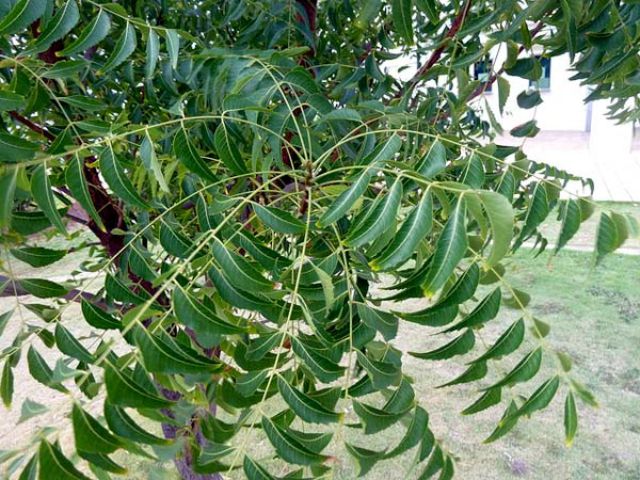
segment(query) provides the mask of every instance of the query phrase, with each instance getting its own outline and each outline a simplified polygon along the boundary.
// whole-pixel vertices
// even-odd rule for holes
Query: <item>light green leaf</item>
[[[143,140],[140,146],[140,156],[146,169],[149,170],[157,182],[160,188],[164,192],[169,192],[169,190],[161,167],[158,161],[154,147],[148,131],[147,131]]]
[[[101,70],[106,73],[120,65],[130,57],[135,50],[137,45],[135,28],[127,21],[125,28],[115,46],[111,55],[103,66]]]
[[[257,269],[244,258],[228,249],[220,240],[214,239],[212,250],[213,256],[227,278],[238,288],[251,292],[269,292],[273,290],[273,283],[265,278]]]
[[[51,264],[63,258],[68,252],[64,250],[54,250],[42,247],[22,247],[9,250],[13,256],[35,268],[43,267]]]
[[[32,278],[33,279],[20,279],[19,282],[22,288],[31,294],[39,298],[45,298],[62,297],[70,291],[67,288],[57,283],[48,280]]]
[[[264,431],[271,444],[273,445],[278,455],[286,462],[302,465],[312,465],[321,463],[325,461],[328,457],[314,452],[297,440],[267,417],[263,417],[261,423]]]
[[[59,212],[55,204],[55,199],[46,169],[46,164],[41,164],[34,171],[31,180],[31,191],[35,202],[45,214],[49,220],[58,230],[61,234],[66,235],[66,229]]]
[[[385,340],[389,341],[396,337],[398,329],[398,318],[393,314],[372,308],[367,305],[362,303],[357,303],[357,312],[361,319],[370,327],[380,332]]]
[[[486,269],[492,268],[506,255],[509,250],[513,236],[514,220],[514,211],[508,199],[499,193],[487,191],[481,191],[478,194],[490,223],[493,243],[491,252],[486,261]]]
[[[147,79],[151,79],[153,77],[157,64],[159,56],[159,39],[158,35],[155,30],[151,28],[148,35],[146,49],[146,54],[145,75]]]
[[[74,358],[84,363],[89,364],[94,362],[94,357],[71,333],[58,322],[55,328],[55,338],[57,347],[61,352]]]
[[[540,367],[542,359],[542,348],[538,348],[528,353],[508,374],[489,388],[496,388],[517,383],[522,383],[532,378],[538,371]]]
[[[387,230],[395,225],[395,221],[402,197],[402,183],[398,180],[396,180],[390,190],[384,197],[379,199],[372,205],[364,218],[350,229],[346,241],[347,245],[355,247],[360,247],[375,240]]]
[[[23,96],[13,92],[9,91],[2,90],[0,93],[0,111],[7,111],[18,110],[22,108],[26,105],[26,100]]]
[[[122,447],[123,443],[76,403],[74,403],[72,410],[72,419],[76,448],[85,452],[94,453],[110,453]]]
[[[79,155],[75,155],[69,162],[65,172],[65,180],[67,185],[73,196],[89,215],[102,231],[105,229],[104,225],[100,216],[96,210],[92,200],[84,172],[84,163]]]
[[[426,296],[430,296],[440,289],[451,275],[457,265],[464,256],[467,248],[467,240],[465,222],[465,218],[466,208],[462,197],[461,197],[446,224],[437,242],[430,269],[423,284],[423,289]]]
[[[413,45],[413,38],[414,36],[413,31],[412,16],[413,4],[412,0],[392,0],[391,4],[393,24],[396,32],[404,38],[408,45]]]
[[[572,392],[569,391],[565,400],[564,413],[565,439],[565,443],[569,448],[573,443],[578,425],[578,419],[576,406],[574,397]]]
[[[8,323],[14,312],[13,308],[12,310],[0,314],[0,336],[1,336]]]
[[[100,9],[97,15],[90,24],[85,27],[76,40],[71,43],[60,52],[60,55],[69,56],[85,51],[94,46],[107,37],[111,27],[111,23],[109,15],[104,10]]]
[[[204,180],[211,182],[216,182],[216,177],[209,168],[189,139],[189,138],[184,128],[179,128],[176,133],[173,140],[173,149],[174,153],[180,162],[184,164],[186,168],[199,176]]]
[[[499,311],[501,299],[501,292],[500,288],[496,288],[479,303],[476,306],[471,313],[464,317],[462,321],[446,329],[441,333],[454,331],[466,328],[472,328],[480,326],[492,319],[495,318]]]
[[[148,204],[142,199],[117,159],[111,145],[103,150],[100,156],[100,170],[110,188],[123,200],[132,206],[145,210],[149,208]]]
[[[167,49],[172,69],[176,69],[178,64],[178,60],[180,41],[180,37],[177,31],[172,29],[163,30],[166,38]]]
[[[127,414],[123,408],[113,405],[108,402],[104,402],[104,414],[108,427],[117,435],[130,441],[151,445],[168,445],[172,443],[172,440],[162,438],[152,435],[143,429]]]
[[[380,256],[371,262],[371,267],[375,270],[385,270],[394,268],[400,266],[410,258],[415,252],[418,245],[424,238],[430,230],[432,226],[432,200],[429,192],[425,192],[420,201],[412,210],[396,234],[390,244],[381,252]]]
[[[439,348],[431,351],[421,353],[415,352],[409,352],[410,355],[418,358],[430,360],[438,360],[447,359],[457,355],[461,355],[470,351],[475,344],[475,337],[471,329],[467,329],[466,332]]]
[[[191,295],[179,288],[175,288],[173,296],[173,305],[176,316],[180,322],[194,330],[198,336],[198,340],[206,347],[213,347],[220,339],[220,335],[229,335],[243,333],[245,329],[220,318],[215,312],[205,304],[198,301]]]
[[[236,144],[230,136],[226,126],[224,122],[221,122],[214,134],[214,141],[216,150],[220,158],[227,168],[235,174],[241,175],[247,173],[247,167]]]
[[[252,206],[257,217],[268,227],[276,233],[290,234],[295,235],[304,233],[306,230],[306,225],[288,212],[277,208],[263,206],[256,203]]]
[[[12,209],[14,204],[14,197],[18,172],[18,168],[12,168],[0,177],[0,229],[8,226],[11,222]]]
[[[365,192],[371,179],[375,172],[376,166],[368,166],[362,172],[350,186],[338,196],[331,206],[322,216],[317,223],[321,229],[334,223],[346,214],[353,206],[356,202]]]
[[[40,444],[38,452],[39,468],[39,473],[38,480],[49,480],[53,478],[61,480],[91,480],[77,470],[69,460],[64,455],[60,449],[56,446],[43,439]]]
[[[47,3],[46,0],[19,0],[13,4],[12,8],[0,22],[0,34],[7,35],[16,33],[26,28],[42,16],[45,12]]]
[[[30,419],[45,413],[50,410],[46,406],[32,400],[26,397],[21,407],[21,414],[19,419],[18,424],[22,423]]]
[[[62,38],[78,23],[80,16],[78,6],[75,0],[67,0],[64,6],[58,10],[55,16],[47,22],[45,29],[39,35],[33,45],[29,50],[33,52],[40,52],[47,49],[53,42]]]
[[[105,382],[108,400],[114,405],[134,407],[135,408],[167,408],[175,403],[167,399],[159,397],[154,387],[150,392],[148,387],[143,386],[132,378],[131,374],[124,370],[120,370],[109,364],[105,366]]]
[[[0,131],[0,150],[3,154],[0,163],[16,163],[32,159],[39,148],[38,144],[8,134]]]
[[[334,412],[326,408],[319,402],[311,397],[289,385],[282,377],[278,377],[278,388],[283,399],[296,414],[299,417],[306,422],[326,424],[339,422],[344,414]]]
[[[522,318],[515,322],[506,330],[502,334],[490,348],[482,355],[472,362],[481,362],[485,360],[502,357],[515,351],[521,344],[524,338],[525,328],[524,320]]]

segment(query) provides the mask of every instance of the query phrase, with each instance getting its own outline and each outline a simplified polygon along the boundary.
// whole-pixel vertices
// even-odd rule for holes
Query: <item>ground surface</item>
[[[601,405],[598,410],[579,405],[580,426],[574,447],[566,448],[563,441],[562,394],[557,396],[549,409],[521,422],[511,434],[494,444],[482,445],[482,440],[492,431],[503,410],[496,407],[473,417],[464,417],[457,413],[477,397],[477,387],[433,388],[463,371],[464,356],[457,362],[427,362],[404,356],[406,371],[416,379],[415,387],[420,401],[430,413],[431,429],[458,458],[456,468],[460,479],[639,479],[640,475],[640,365],[637,354],[640,337],[640,255],[612,255],[594,270],[590,253],[564,250],[557,258],[546,253],[534,259],[529,252],[523,250],[507,262],[508,280],[514,287],[526,290],[532,296],[531,313],[553,326],[547,344],[574,357],[574,372],[592,389]],[[25,445],[39,427],[52,424],[64,427],[61,439],[70,452],[72,442],[67,419],[71,398],[40,386],[30,379],[23,360],[16,372],[16,394],[13,411],[0,408],[0,450]],[[143,461],[120,454],[117,459],[131,468],[127,479],[176,479],[169,466]],[[427,351],[442,341],[431,336],[431,330],[422,327],[404,326],[395,344],[402,350]],[[416,478],[418,472],[406,468],[412,457],[411,453],[381,464],[366,478],[388,480]],[[336,431],[338,437],[372,448],[393,445],[399,441],[403,429],[389,430],[373,439],[355,438],[347,428]],[[50,411],[29,421],[17,424],[21,402],[27,398],[47,404]],[[518,312],[503,311],[481,334],[489,343],[516,318]],[[347,456],[339,452],[335,478],[354,479],[354,465]],[[269,455],[265,442],[249,435],[247,441],[254,456]],[[82,333],[82,322],[75,322],[79,310],[72,306],[65,314],[65,325]],[[74,264],[68,263],[48,270],[42,276],[57,278],[68,274]],[[573,242],[576,247],[592,245],[592,225]],[[0,349],[6,348],[15,335],[17,327],[9,325],[0,340]],[[1,298],[0,313],[12,307],[14,299]],[[530,393],[544,376],[522,388],[521,393]],[[52,365],[54,359],[37,340],[39,350]],[[637,206],[616,205],[616,210],[625,209],[637,213]],[[15,261],[14,269],[25,275],[29,270]],[[22,309],[23,321],[34,319],[33,314]],[[402,308],[417,308],[407,303]],[[557,228],[550,222],[548,230]],[[22,301],[35,301],[23,296]],[[549,361],[545,367],[552,372]],[[93,410],[99,411],[99,401]],[[241,478],[237,473],[229,478]]]

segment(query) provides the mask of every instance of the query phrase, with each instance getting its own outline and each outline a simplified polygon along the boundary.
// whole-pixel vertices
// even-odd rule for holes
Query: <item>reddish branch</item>
[[[439,46],[434,50],[425,64],[420,68],[409,82],[409,89],[413,89],[428,73],[430,70],[440,59],[450,41],[458,32],[464,23],[473,2],[473,0],[467,0],[462,8],[455,18]],[[401,89],[396,95],[396,97],[402,96],[403,92]]]

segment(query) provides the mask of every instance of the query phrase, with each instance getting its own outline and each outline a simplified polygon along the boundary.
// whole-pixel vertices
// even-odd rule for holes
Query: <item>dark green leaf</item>
[[[113,49],[111,55],[102,67],[102,72],[109,72],[127,60],[132,55],[135,50],[137,45],[135,29],[129,22],[127,22],[125,28]]]
[[[340,421],[343,415],[332,411],[326,408],[316,400],[293,387],[280,377],[278,377],[278,388],[284,400],[289,406],[300,418],[306,422],[326,424]]]
[[[110,453],[123,446],[122,442],[112,434],[94,418],[81,408],[78,404],[74,404],[72,411],[72,419],[76,449],[91,453]]]
[[[56,445],[52,445],[48,441],[43,439],[40,444],[38,452],[39,466],[39,480],[50,480],[54,478],[57,480],[91,480],[77,470]]]
[[[55,199],[46,169],[46,165],[42,164],[36,168],[32,176],[31,183],[31,191],[34,199],[37,204],[45,214],[49,220],[58,230],[61,234],[66,235],[66,229],[59,212],[55,204]]]
[[[173,151],[177,158],[184,164],[186,168],[199,176],[205,181],[214,182],[216,181],[216,177],[212,172],[199,153],[190,141],[186,132],[183,128],[179,128],[176,133],[173,140]]]
[[[11,249],[11,254],[18,259],[36,268],[47,266],[63,258],[68,252],[64,250],[56,250],[40,247],[23,247],[19,248]]]
[[[100,170],[110,188],[122,199],[132,206],[145,210],[150,207],[146,203],[140,196],[137,190],[135,189],[125,171],[119,163],[112,148],[108,147],[102,150],[100,157]]]
[[[103,10],[101,8],[98,13],[91,23],[87,25],[74,41],[64,48],[60,53],[62,56],[68,56],[83,52],[94,46],[108,36],[111,26],[110,16]]]
[[[507,385],[524,382],[532,378],[538,371],[540,367],[542,359],[542,351],[540,347],[528,353],[507,375],[504,376],[504,377],[489,388],[495,388]]]
[[[420,353],[416,352],[409,352],[410,355],[418,358],[430,360],[438,360],[447,359],[457,355],[461,355],[470,351],[475,344],[475,337],[471,329],[467,329],[466,332],[452,340],[452,341],[437,349],[427,352]]]

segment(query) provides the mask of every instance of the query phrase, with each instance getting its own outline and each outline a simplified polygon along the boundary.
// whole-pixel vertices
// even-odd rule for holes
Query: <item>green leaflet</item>
[[[510,85],[509,81],[504,78],[503,76],[499,76],[497,80],[498,85],[499,107],[500,114],[502,115],[508,99],[510,92]]]
[[[461,196],[453,212],[445,225],[441,234],[437,242],[432,261],[432,266],[427,275],[423,287],[426,296],[431,296],[444,284],[453,272],[455,268],[465,254],[467,247],[467,240],[465,222],[465,205]]]
[[[13,309],[8,311],[1,314],[0,315],[0,336],[1,336],[8,323],[8,322],[13,314],[14,310]]]
[[[163,217],[160,221],[159,239],[160,243],[167,253],[178,258],[184,259],[188,258],[194,249],[194,245],[190,239],[177,230],[178,226],[173,221],[171,225]]]
[[[419,162],[415,169],[419,174],[428,179],[432,178],[442,172],[446,167],[447,156],[446,153],[446,149],[440,140],[436,139],[430,146],[425,156]]]
[[[109,15],[102,9],[100,9],[97,15],[91,23],[85,27],[76,40],[71,43],[60,52],[61,55],[68,56],[83,52],[94,46],[104,39],[108,34],[111,27],[111,23]]]
[[[23,161],[32,159],[39,148],[39,145],[18,137],[13,136],[3,132],[0,132],[0,149],[3,154],[2,158],[0,161],[2,163],[18,163]]]
[[[65,328],[58,322],[55,328],[55,338],[56,344],[61,352],[82,362],[88,364],[92,364],[95,360],[93,355]]]
[[[437,349],[427,352],[420,353],[416,352],[409,352],[409,354],[415,357],[428,360],[438,360],[447,359],[457,355],[461,355],[470,351],[475,344],[475,337],[471,329],[467,329],[464,333],[443,346]]]
[[[148,131],[146,131],[144,138],[141,143],[139,152],[142,161],[146,169],[150,171],[153,177],[157,182],[161,191],[168,193],[169,189],[165,179],[153,145],[153,142]]]
[[[96,210],[92,200],[84,173],[84,163],[79,155],[74,155],[69,162],[65,172],[65,180],[67,185],[73,196],[102,230],[105,228],[99,214]]]
[[[2,376],[0,380],[0,397],[2,401],[6,408],[10,408],[13,396],[14,388],[14,377],[12,369],[11,361],[7,359],[4,364],[2,371]]]
[[[316,352],[301,341],[295,338],[291,338],[292,349],[296,355],[302,359],[306,367],[322,382],[329,383],[336,380],[342,376],[345,369],[336,363],[334,363],[326,357]]]
[[[525,328],[524,319],[521,318],[515,322],[506,330],[502,334],[490,348],[482,355],[472,362],[482,362],[485,360],[497,358],[507,355],[515,351],[521,344],[524,338]]]
[[[458,313],[458,306],[456,305],[442,307],[438,306],[431,307],[415,312],[393,312],[398,316],[407,321],[421,325],[433,327],[437,327],[446,325],[452,322],[456,317]]]
[[[26,99],[21,95],[8,91],[0,91],[0,111],[7,111],[18,110],[24,108],[26,104]]]
[[[199,153],[191,142],[184,128],[179,128],[174,136],[172,145],[174,153],[178,159],[186,168],[199,176],[205,181],[214,182],[216,181],[216,177],[202,158]]]
[[[505,411],[500,421],[495,429],[488,438],[483,441],[483,443],[490,443],[500,438],[505,435],[516,425],[518,418],[515,414],[517,411],[517,406],[513,400],[511,402]]]
[[[276,480],[276,477],[272,476],[267,470],[246,454],[243,461],[243,470],[248,480]]]
[[[75,402],[72,411],[72,419],[76,449],[91,453],[111,453],[124,445],[118,438],[114,436],[94,418],[85,411]]]
[[[130,205],[145,210],[149,208],[148,204],[142,199],[132,184],[124,170],[117,160],[111,145],[103,150],[100,156],[100,170],[110,188],[121,198]]]
[[[400,383],[402,379],[402,372],[399,366],[390,363],[378,361],[370,359],[364,354],[358,350],[356,351],[358,362],[364,369],[366,371],[373,386],[377,391],[392,385],[396,385]]]
[[[323,228],[334,223],[345,215],[353,206],[356,202],[365,192],[372,177],[377,169],[375,164],[367,166],[348,189],[342,192],[317,222],[318,227]]]
[[[33,279],[20,279],[19,283],[22,288],[31,294],[39,298],[47,298],[62,297],[70,291],[65,287],[59,284],[48,280],[32,278]]]
[[[514,220],[514,212],[511,204],[508,199],[499,193],[487,191],[480,191],[478,195],[488,218],[491,226],[493,244],[489,256],[486,260],[486,269],[492,268],[508,253],[513,236]]]
[[[462,182],[474,189],[478,189],[482,187],[485,181],[485,175],[483,163],[479,156],[477,154],[473,153],[466,162],[466,164],[462,178]]]
[[[157,64],[159,56],[159,38],[157,34],[154,29],[149,29],[146,48],[146,52],[145,75],[147,79],[151,79],[153,77]]]
[[[102,71],[106,73],[120,65],[132,55],[135,50],[137,45],[135,28],[127,21],[125,28],[117,42],[111,55],[103,66]]]
[[[371,207],[362,221],[352,227],[347,237],[346,244],[355,247],[360,247],[371,242],[395,225],[396,218],[402,196],[402,183],[397,179],[386,196],[376,201]]]
[[[562,221],[560,233],[556,245],[555,252],[557,252],[566,245],[569,240],[573,237],[580,227],[581,217],[580,204],[576,201],[572,199],[567,199],[560,204],[559,215]]]
[[[390,413],[384,410],[379,409],[367,404],[353,400],[353,406],[354,410],[364,425],[364,434],[374,434],[383,430],[393,425],[401,419],[407,412],[407,411],[396,413]]]
[[[404,37],[408,45],[413,45],[413,38],[414,36],[413,31],[412,16],[413,4],[412,0],[391,0],[391,7],[393,23],[396,32],[403,37]]]
[[[608,254],[613,252],[623,244],[628,235],[628,230],[626,220],[623,216],[615,213],[608,214],[604,212],[600,215],[596,236],[596,241],[595,256],[597,264]]]
[[[47,4],[46,0],[19,0],[13,4],[12,8],[0,22],[0,34],[4,35],[17,33],[30,25],[44,14]]]
[[[175,288],[173,296],[173,305],[176,316],[180,322],[191,328],[197,333],[199,342],[206,348],[215,346],[220,339],[220,335],[238,334],[246,330],[242,327],[228,322],[222,319],[210,308],[205,304],[200,302],[188,293],[179,288]]]
[[[353,445],[347,442],[344,443],[348,453],[355,459],[358,467],[357,476],[359,478],[366,475],[375,465],[380,460],[385,458],[385,451],[376,451]]]
[[[24,247],[12,249],[10,251],[13,256],[35,268],[43,267],[51,264],[63,258],[67,254],[67,250],[54,250],[41,247]]]
[[[480,277],[480,270],[477,264],[473,263],[456,281],[452,287],[440,297],[432,309],[441,309],[445,307],[456,306],[470,299],[476,291]]]
[[[375,270],[385,270],[394,268],[399,266],[410,258],[414,253],[418,245],[424,238],[430,230],[432,226],[432,203],[431,194],[427,191],[423,195],[419,203],[413,209],[396,234],[391,242],[382,252],[378,258],[374,259],[371,263],[371,267]]]
[[[263,385],[269,374],[269,368],[264,370],[260,370],[250,371],[240,376],[236,379],[235,388],[239,394],[249,397],[256,393]]]
[[[288,212],[274,207],[265,207],[256,203],[253,205],[253,209],[257,217],[268,227],[272,230],[277,233],[297,235],[298,234],[303,234],[306,230],[306,225]]]
[[[306,422],[326,424],[337,422],[343,417],[343,413],[336,413],[326,408],[319,402],[311,397],[289,385],[282,377],[278,377],[277,384],[281,395],[284,400],[295,413],[299,417]]]
[[[435,388],[441,388],[459,384],[467,383],[475,381],[481,379],[485,377],[488,371],[487,367],[486,362],[475,362],[466,370],[460,375],[454,379],[444,384],[438,386]]]
[[[271,444],[273,445],[278,455],[287,462],[302,465],[311,465],[324,462],[327,458],[326,456],[313,452],[297,439],[292,436],[267,417],[263,417],[261,424],[264,431]]]
[[[21,414],[17,424],[19,424],[37,416],[41,415],[49,410],[46,406],[32,400],[26,397],[21,407]]]
[[[67,0],[63,7],[57,11],[56,15],[52,19],[48,21],[45,28],[37,38],[33,45],[29,49],[30,52],[40,52],[46,50],[53,42],[62,38],[77,24],[80,18],[78,6],[75,0]]]
[[[454,331],[466,328],[472,328],[480,326],[492,319],[495,318],[499,311],[501,299],[501,292],[500,288],[496,288],[479,303],[476,306],[472,312],[468,314],[465,318],[458,323],[444,330],[442,333]]]
[[[62,384],[53,381],[53,372],[42,357],[32,345],[28,350],[27,359],[29,372],[34,379],[46,386],[62,392],[67,392],[67,389]]]
[[[197,374],[206,371],[214,371],[220,369],[220,364],[200,355],[196,352],[184,346],[178,347],[173,340],[166,333],[152,334],[144,328],[138,326],[133,329],[136,344],[139,348],[147,371],[157,373]]]
[[[535,184],[531,202],[527,211],[523,227],[514,244],[513,249],[517,249],[526,239],[534,233],[536,229],[546,218],[549,212],[549,207],[546,190],[542,182]]]
[[[367,305],[362,303],[357,303],[357,310],[358,314],[365,324],[374,329],[380,332],[385,340],[389,341],[396,337],[398,329],[398,318],[393,314],[372,308]]]
[[[488,388],[496,388],[517,383],[525,382],[533,377],[538,371],[540,367],[542,358],[542,348],[538,348],[528,353],[505,377]]]
[[[174,69],[176,69],[178,65],[178,58],[180,43],[180,37],[177,31],[172,29],[163,30],[166,38],[166,44],[171,66]]]
[[[106,454],[94,453],[86,452],[82,450],[77,450],[78,456],[93,465],[106,472],[109,472],[121,475],[127,473],[127,469],[119,465],[109,458]]]
[[[214,133],[214,141],[216,150],[221,160],[229,170],[235,174],[240,175],[247,173],[247,167],[237,146],[231,138],[223,120]]]
[[[384,455],[384,458],[391,458],[401,454],[417,445],[424,437],[428,429],[428,423],[429,417],[427,412],[422,407],[417,406],[411,422],[405,434],[397,446],[389,452]]]
[[[111,274],[107,274],[105,281],[105,288],[108,296],[114,300],[137,305],[144,303],[152,297],[144,289],[134,289],[131,285],[125,284],[122,280]]]
[[[544,382],[525,402],[516,412],[515,416],[521,416],[525,415],[529,416],[534,412],[545,408],[551,401],[554,397],[558,389],[560,381],[559,376],[555,376]]]
[[[402,140],[395,132],[383,145],[376,147],[372,153],[366,156],[361,162],[365,164],[378,166],[392,159],[402,146]]]
[[[69,460],[64,455],[60,449],[56,446],[43,439],[40,444],[38,452],[39,471],[38,480],[49,480],[53,478],[61,480],[91,480],[77,470]]]
[[[66,228],[58,211],[55,204],[55,198],[53,194],[51,185],[46,170],[46,164],[41,164],[34,171],[31,180],[31,190],[34,200],[57,230],[64,235],[66,235]]]
[[[169,445],[173,441],[152,435],[143,429],[127,414],[123,408],[113,405],[107,401],[104,404],[104,415],[108,426],[115,434],[125,439],[140,443],[151,445]]]
[[[565,400],[564,413],[565,442],[568,447],[572,446],[578,425],[578,419],[575,401],[572,391],[569,391]]]
[[[122,329],[122,323],[106,312],[96,305],[91,303],[84,299],[82,299],[81,308],[85,320],[92,326],[100,330],[113,329]]]
[[[115,405],[132,407],[137,408],[166,408],[171,406],[174,402],[164,398],[159,397],[154,387],[150,393],[146,387],[135,381],[127,371],[118,369],[114,366],[109,364],[105,366],[105,382],[108,401]]]
[[[18,168],[12,168],[6,173],[0,176],[0,230],[8,226],[11,222],[12,209],[14,204],[14,197],[18,172]]]
[[[220,240],[214,238],[212,249],[213,256],[225,275],[237,288],[251,292],[260,292],[264,293],[273,291],[273,283],[265,278],[257,269],[244,258],[228,249]]]

